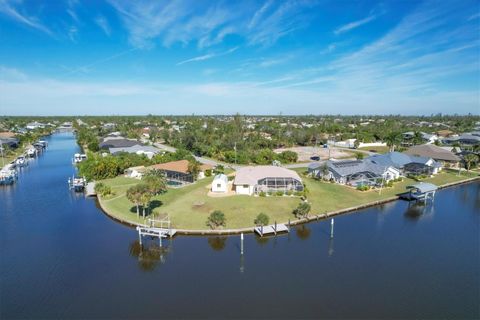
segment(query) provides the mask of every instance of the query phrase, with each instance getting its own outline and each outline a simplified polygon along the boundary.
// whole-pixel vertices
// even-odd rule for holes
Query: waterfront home
[[[405,153],[411,155],[431,158],[440,163],[444,166],[457,167],[459,163],[460,159],[458,156],[449,151],[437,146],[429,144],[414,146],[408,149]]]
[[[124,152],[129,153],[134,153],[140,155],[145,155],[150,159],[152,159],[154,155],[158,154],[158,153],[162,152],[161,150],[152,146],[137,144],[134,145],[129,147],[111,147],[109,148],[109,152],[113,155]]]
[[[44,128],[46,125],[42,123],[34,121],[34,122],[29,123],[26,125],[26,129],[29,130],[34,130],[40,128]]]
[[[15,137],[0,137],[0,148],[4,148],[2,147],[7,146],[10,148],[17,148],[19,144],[19,139],[18,139]]]
[[[215,176],[212,183],[211,190],[213,192],[220,193],[224,193],[228,191],[228,177],[224,174],[219,174]]]
[[[146,171],[146,167],[144,166],[137,166],[135,167],[131,167],[126,169],[124,172],[125,177],[140,179],[141,179],[143,175]]]
[[[200,165],[198,176],[194,177],[189,170],[189,160],[179,160],[165,163],[157,164],[147,167],[147,169],[154,169],[162,171],[165,173],[166,178],[170,185],[181,185],[189,183],[193,183],[197,179],[201,179],[205,177],[205,170],[211,170],[212,166],[205,164]]]
[[[457,143],[461,145],[479,145],[480,143],[480,132],[477,131],[469,133],[465,133],[461,135],[451,136],[443,139],[441,143],[448,144],[453,144]]]
[[[301,179],[296,172],[282,167],[274,166],[246,166],[248,167],[243,167],[237,170],[233,184],[235,192],[238,194],[250,195],[257,194],[261,192],[275,192],[279,191],[283,192],[292,191],[303,191],[303,184]]]
[[[140,142],[136,140],[132,139],[126,139],[120,136],[114,136],[112,137],[108,137],[104,138],[102,142],[101,141],[99,145],[100,149],[119,148],[125,148],[140,144]]]
[[[424,132],[420,132],[423,142],[427,144],[431,144],[436,143],[434,142],[438,140],[438,136],[435,134],[429,134]],[[403,133],[403,139],[402,145],[406,146],[410,146],[414,144],[413,141],[414,136],[415,138],[415,132],[409,131],[411,132],[407,132]]]
[[[314,163],[309,166],[309,172],[314,176],[335,182],[341,184],[346,184],[354,186],[365,185],[373,185],[377,184],[378,180],[383,180],[387,182],[391,180],[399,178],[401,174],[400,170],[391,165],[385,164],[387,165],[378,164],[365,158],[364,160],[348,160],[334,161],[330,160],[323,164]]]
[[[400,171],[402,175],[406,176],[410,174],[416,175],[421,174],[429,175],[436,174],[440,171],[442,166],[440,162],[436,161],[432,158],[406,154],[407,153],[394,152],[390,152],[385,154],[380,154],[371,156],[365,159],[366,161],[370,161],[374,163],[385,167],[390,166],[395,168]]]

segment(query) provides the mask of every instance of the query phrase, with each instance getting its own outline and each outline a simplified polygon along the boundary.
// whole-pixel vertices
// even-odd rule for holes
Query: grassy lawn
[[[176,189],[169,189],[167,193],[155,197],[152,201],[153,212],[157,216],[169,215],[174,228],[189,229],[208,229],[206,222],[207,218],[212,211],[219,210],[225,213],[227,221],[226,229],[235,228],[251,227],[256,216],[262,211],[269,215],[273,224],[274,220],[285,222],[293,218],[292,211],[301,200],[296,197],[253,197],[240,195],[227,197],[215,198],[207,196],[213,177],[209,177],[185,187]],[[110,199],[102,200],[103,205],[110,213],[119,218],[134,222],[144,223],[143,218],[137,219],[134,205],[126,198],[125,193],[129,186],[139,182],[139,180],[120,177],[114,179],[104,180],[103,183],[110,185],[116,194]]]
[[[205,225],[208,215],[215,210],[220,210],[225,213],[227,221],[226,229],[252,227],[255,218],[261,211],[270,216],[270,222],[286,222],[290,219],[294,220],[292,210],[300,203],[300,199],[295,197],[255,197],[240,195],[217,198],[208,197],[209,186],[214,177],[209,177],[188,186],[176,189],[169,189],[167,193],[154,198],[151,206],[155,215],[160,216],[169,215],[174,228],[185,229],[210,229]],[[380,195],[379,191],[369,191],[363,192],[344,186],[302,177],[309,191],[308,198],[312,206],[311,214],[318,214],[342,209],[388,198],[404,192],[406,186],[416,182],[410,179],[395,183],[393,188],[384,188]],[[129,187],[139,182],[139,180],[121,177],[102,181],[112,187],[116,194],[109,199],[102,199],[102,203],[109,213],[121,219],[133,222],[144,223],[143,218],[137,219],[134,205],[126,198],[125,193]],[[459,176],[454,171],[444,171],[435,177],[422,180],[439,185],[463,180],[469,177],[478,176],[478,173],[463,173]],[[300,173],[304,172],[305,168],[295,169]]]
[[[385,146],[373,146],[371,147],[362,147],[357,149],[360,150],[361,150],[373,152],[383,154],[383,153],[387,153],[391,150],[389,150],[389,147]]]
[[[385,199],[397,195],[406,191],[406,186],[417,183],[417,182],[411,179],[405,179],[401,182],[396,182],[392,188],[383,188],[381,193],[377,190],[371,190],[362,192],[353,188],[328,182],[319,181],[303,176],[302,177],[309,191],[308,199],[312,206],[312,213],[317,214],[324,213],[360,205],[367,203]],[[462,172],[459,177],[457,172],[444,170],[432,178],[421,180],[425,182],[430,182],[438,186],[459,181],[476,176],[479,174]],[[296,169],[300,173],[305,172],[305,169]]]

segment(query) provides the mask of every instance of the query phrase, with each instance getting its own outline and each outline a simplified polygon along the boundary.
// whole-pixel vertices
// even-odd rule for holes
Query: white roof
[[[268,177],[271,178],[292,178],[297,180],[302,181],[298,174],[294,171],[282,167],[274,166],[248,166],[239,169],[236,173],[234,184],[237,185],[242,185],[246,184],[251,185],[255,185],[259,182],[257,181]]]
[[[218,181],[219,180],[225,182],[227,185],[228,181],[228,177],[224,174],[218,174],[214,177],[214,181]]]

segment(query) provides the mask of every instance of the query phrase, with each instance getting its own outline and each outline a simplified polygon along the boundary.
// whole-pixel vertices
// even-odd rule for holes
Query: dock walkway
[[[262,236],[275,235],[278,233],[289,232],[289,227],[285,224],[274,224],[272,225],[256,227],[255,227],[254,231],[259,235]]]
[[[95,182],[88,182],[85,189],[86,191],[86,195],[87,197],[91,197],[96,196],[95,187]]]

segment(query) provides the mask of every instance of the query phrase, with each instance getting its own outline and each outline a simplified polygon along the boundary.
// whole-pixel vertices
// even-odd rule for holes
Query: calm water
[[[480,182],[439,191],[434,205],[426,208],[408,207],[408,203],[399,201],[336,218],[334,240],[329,239],[329,220],[299,227],[288,236],[261,240],[251,235],[246,237],[244,258],[239,257],[239,236],[225,238],[177,237],[171,242],[167,241],[168,249],[159,250],[156,241],[148,241],[145,249],[140,253],[135,230],[112,221],[98,209],[95,200],[76,196],[67,189],[66,179],[74,173],[70,159],[78,149],[71,134],[58,134],[50,138],[48,151],[26,169],[15,186],[0,189],[0,318],[192,318],[196,317],[291,318],[478,318],[480,295]]]

